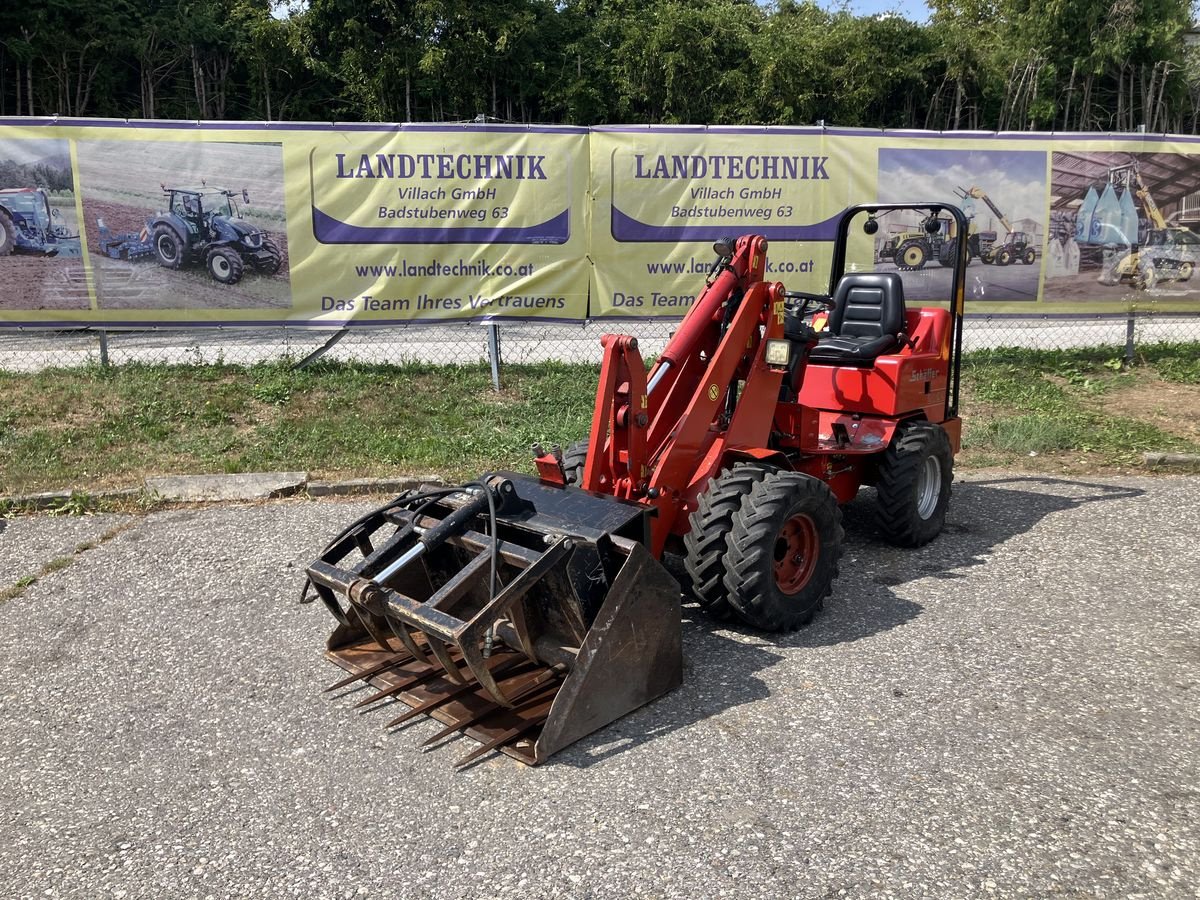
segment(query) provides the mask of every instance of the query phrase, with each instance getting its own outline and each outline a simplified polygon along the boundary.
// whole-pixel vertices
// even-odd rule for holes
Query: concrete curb
[[[358,478],[333,481],[310,481],[307,485],[307,492],[310,497],[353,496],[375,494],[399,494],[406,491],[418,488],[424,484],[445,485],[444,480],[438,476],[430,476],[406,477]]]
[[[143,487],[80,491],[64,490],[0,497],[0,505],[31,511],[44,511],[62,508],[78,495],[92,502],[133,500],[144,496],[155,502],[178,503],[241,502],[294,496],[303,493],[312,498],[357,496],[382,494],[395,495],[427,484],[444,485],[445,480],[436,475],[363,478],[310,481],[306,472],[265,472],[183,476],[160,476],[145,479]]]
[[[1200,468],[1200,454],[1173,453],[1159,452],[1144,452],[1143,457],[1143,464],[1150,467],[1187,468]]]
[[[0,503],[19,509],[42,511],[63,508],[74,496],[81,496],[91,500],[113,501],[134,499],[143,494],[143,488],[122,488],[96,491],[54,491],[4,497],[0,497]]]

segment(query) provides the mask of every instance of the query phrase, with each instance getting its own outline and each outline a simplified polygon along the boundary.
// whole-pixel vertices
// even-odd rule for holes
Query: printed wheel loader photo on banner
[[[78,230],[76,192],[68,140],[10,139],[0,137],[0,319],[7,310],[89,310],[90,302]]]
[[[1172,152],[1145,153],[1070,150],[1053,152],[1050,209],[1050,234],[1044,290],[1046,300],[1083,301],[1127,298],[1141,307],[1165,300],[1200,299],[1200,278],[1195,277],[1200,255],[1200,157]]]

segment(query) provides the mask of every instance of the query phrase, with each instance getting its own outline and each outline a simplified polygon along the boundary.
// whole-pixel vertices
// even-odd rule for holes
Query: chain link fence
[[[0,369],[22,372],[83,365],[166,364],[221,364],[244,365],[283,361],[300,364],[320,358],[374,364],[454,364],[491,363],[497,381],[505,366],[549,362],[598,363],[601,356],[600,335],[613,330],[635,335],[646,358],[660,352],[679,322],[658,320],[609,320],[566,324],[521,323],[424,325],[330,329],[310,327],[223,327],[120,330],[51,330],[14,327],[0,329]],[[1091,347],[1113,347],[1132,358],[1140,344],[1200,342],[1200,315],[1158,314],[1126,315],[1027,316],[967,315],[964,325],[965,351],[1004,348],[1063,350]]]

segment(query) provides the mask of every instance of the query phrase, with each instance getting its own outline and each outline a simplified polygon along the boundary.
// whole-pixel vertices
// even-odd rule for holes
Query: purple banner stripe
[[[611,233],[617,241],[630,242],[712,241],[727,237],[750,233],[762,235],[769,240],[786,241],[833,241],[836,235],[836,228],[841,212],[819,223],[803,225],[765,225],[755,222],[719,225],[653,226],[634,219],[613,206],[612,211]]]
[[[476,243],[507,244],[564,244],[569,240],[569,209],[538,225],[519,227],[492,226],[470,227],[371,227],[349,224],[326,214],[313,206],[312,211],[314,237],[323,244],[453,244]]]

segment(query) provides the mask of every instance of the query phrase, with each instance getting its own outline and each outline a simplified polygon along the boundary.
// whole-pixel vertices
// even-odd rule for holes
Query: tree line
[[[0,115],[47,115],[145,118],[331,121],[464,121],[482,116],[506,121],[590,125],[610,123],[774,124],[963,129],[1196,132],[1200,119],[1200,52],[1190,46],[1191,8],[1186,0],[929,0],[929,21],[915,22],[898,13],[867,17],[791,0],[481,0],[309,0],[288,11],[278,0],[44,0],[0,5]]]

